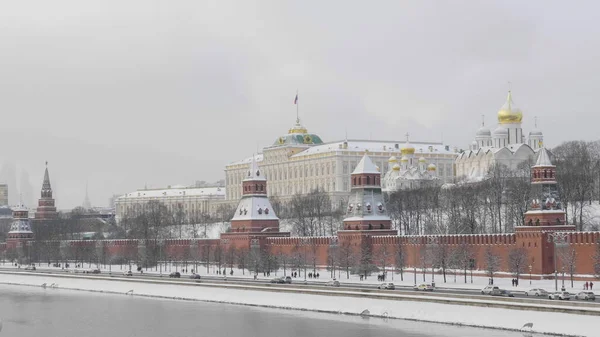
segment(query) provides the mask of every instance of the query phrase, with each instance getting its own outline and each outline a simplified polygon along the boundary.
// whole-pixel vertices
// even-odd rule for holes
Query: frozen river
[[[0,316],[3,326],[0,336],[37,337],[41,336],[60,337],[82,336],[89,337],[122,336],[133,337],[196,336],[224,336],[229,337],[246,336],[279,337],[283,336],[378,337],[426,337],[430,336],[467,337],[471,336],[502,337],[523,337],[521,333],[477,329],[399,320],[365,319],[357,317],[220,304],[197,302],[142,298],[123,295],[103,294],[44,288],[0,285]]]

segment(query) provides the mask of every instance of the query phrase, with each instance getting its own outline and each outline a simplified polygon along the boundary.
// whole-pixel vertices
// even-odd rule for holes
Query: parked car
[[[500,288],[497,286],[493,286],[489,285],[487,286],[481,290],[481,294],[486,295],[496,295],[496,296],[500,295]]]
[[[292,283],[292,278],[290,276],[286,276],[285,279],[285,283],[290,284]]]
[[[548,292],[546,290],[539,288],[535,288],[527,291],[526,290],[526,295],[529,296],[545,297],[548,296]]]
[[[334,279],[334,280],[329,281],[327,284],[329,286],[335,287],[339,287],[340,286],[340,282]]]
[[[36,270],[36,267],[32,265],[27,267],[26,266],[25,270],[29,270],[34,271]]]
[[[169,274],[169,277],[172,278],[180,278],[181,276],[182,275],[178,272],[173,272]]]
[[[133,274],[131,270],[127,270],[129,271],[126,271],[122,274],[125,276],[133,276]]]
[[[570,300],[570,295],[568,292],[564,291],[560,291],[558,292],[550,293],[548,296],[548,298],[552,300],[556,299],[561,300]]]
[[[270,283],[283,284],[285,283],[285,278],[281,277],[279,277],[272,279],[270,282]]]
[[[201,279],[201,276],[198,274],[192,274],[190,277],[190,279]]]
[[[432,285],[424,283],[417,286],[413,287],[414,290],[421,291],[433,291],[434,289]]]
[[[102,272],[98,269],[95,269],[90,272],[93,274],[99,274]]]
[[[595,300],[595,295],[593,292],[589,292],[583,291],[575,295],[575,299],[580,300]]]
[[[393,290],[395,289],[395,287],[393,283],[383,283],[378,286],[378,289]]]

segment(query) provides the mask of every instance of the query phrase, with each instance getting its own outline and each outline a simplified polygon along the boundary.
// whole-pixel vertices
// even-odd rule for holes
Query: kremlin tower
[[[252,239],[259,239],[261,246],[265,243],[260,240],[269,237],[290,237],[290,232],[280,232],[279,224],[279,220],[267,196],[267,179],[262,173],[254,159],[253,159],[245,178],[242,183],[242,196],[231,222],[231,231],[226,233],[222,233],[221,238],[227,240],[235,240],[230,243],[239,248],[248,248]]]
[[[30,223],[28,215],[28,209],[22,205],[19,205],[13,208],[13,220],[9,231],[7,235],[6,244],[7,249],[16,251],[16,256],[21,263],[26,254],[24,250],[27,243],[34,239],[34,235]]]
[[[35,220],[38,221],[55,220],[59,217],[55,205],[55,200],[53,199],[47,164],[46,161],[46,167],[41,192],[41,197],[38,202],[38,207],[35,213]]]
[[[374,235],[397,235],[397,231],[391,229],[391,220],[387,212],[382,193],[379,168],[375,165],[366,153],[351,174],[351,188],[346,215],[347,216],[343,221],[343,230],[339,233],[350,231],[366,231]]]

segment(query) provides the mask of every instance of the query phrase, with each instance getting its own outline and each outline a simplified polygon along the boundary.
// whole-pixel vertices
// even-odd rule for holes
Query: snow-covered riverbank
[[[589,316],[548,312],[523,311],[504,309],[453,305],[434,303],[346,297],[333,297],[320,295],[276,292],[267,293],[263,291],[179,285],[166,283],[160,284],[153,283],[96,279],[92,278],[67,278],[48,275],[39,276],[24,274],[0,274],[0,283],[39,286],[44,283],[48,286],[58,284],[58,288],[67,289],[116,293],[125,294],[132,289],[133,295],[142,296],[169,298],[249,305],[301,310],[306,310],[350,314],[359,314],[367,309],[371,314],[396,318],[429,321],[516,330],[521,328],[526,323],[533,322],[533,330],[538,332],[585,336],[596,336],[597,316]],[[48,287],[46,291],[57,291]]]

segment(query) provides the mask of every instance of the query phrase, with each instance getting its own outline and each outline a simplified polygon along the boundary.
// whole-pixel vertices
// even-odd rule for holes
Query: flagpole
[[[297,116],[297,123],[299,123],[299,104],[298,89],[297,92],[296,98]]]

